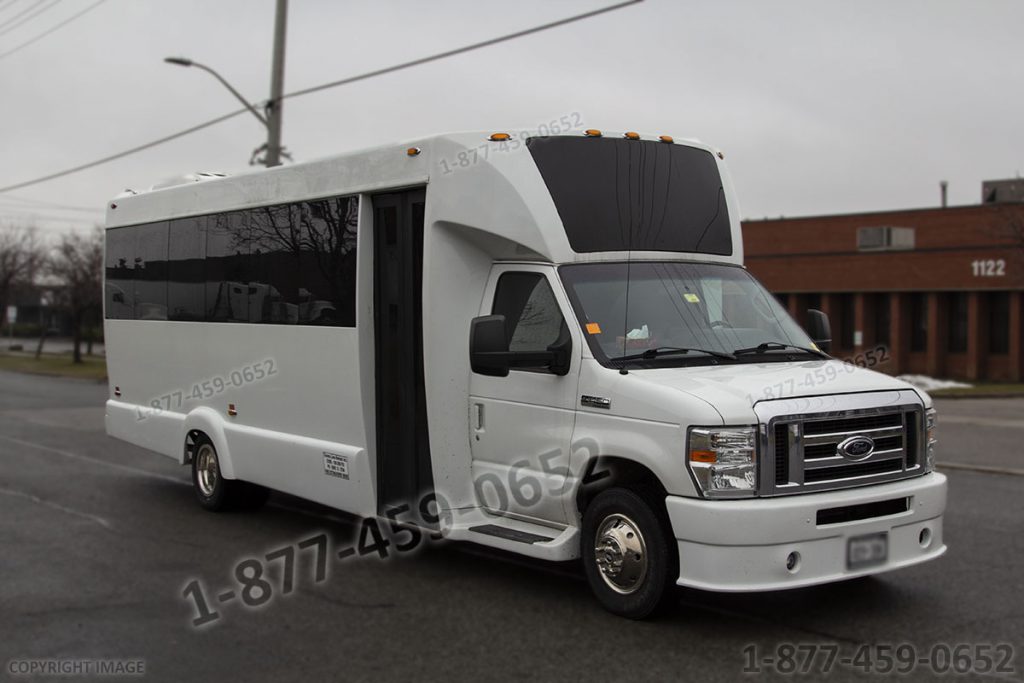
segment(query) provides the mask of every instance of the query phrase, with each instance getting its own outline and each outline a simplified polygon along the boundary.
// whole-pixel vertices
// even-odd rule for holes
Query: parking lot
[[[657,621],[633,622],[607,615],[591,597],[579,566],[530,562],[467,545],[439,543],[408,555],[354,557],[332,565],[319,583],[301,542],[324,531],[336,546],[353,541],[359,521],[276,493],[258,513],[213,515],[202,511],[193,499],[187,471],[163,457],[108,438],[102,429],[106,384],[0,373],[0,651],[2,662],[43,658],[143,660],[147,680],[492,680],[496,679],[735,680],[747,669],[782,678],[782,664],[762,664],[784,645],[835,645],[847,657],[863,645],[907,644],[924,659],[938,646],[1007,645],[1015,650],[1011,673],[945,674],[960,680],[1024,680],[1024,453],[1024,399],[940,400],[939,460],[951,482],[944,534],[950,551],[938,561],[888,575],[784,592],[728,595],[680,590],[677,608]],[[236,584],[236,570],[246,558],[260,558],[273,591],[259,608],[217,598]],[[262,559],[286,547],[299,548],[292,592],[283,596],[279,564]],[[878,671],[876,660],[869,668],[836,664],[829,680],[858,680]],[[932,680],[934,665],[913,664],[910,680]],[[196,628],[197,588],[205,595],[207,623]],[[818,662],[808,679],[822,678]]]

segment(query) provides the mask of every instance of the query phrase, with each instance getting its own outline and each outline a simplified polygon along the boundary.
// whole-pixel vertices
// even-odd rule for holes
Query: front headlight
[[[756,495],[757,483],[756,452],[757,426],[717,428],[691,428],[688,437],[687,455],[688,465],[705,497],[737,497]]]
[[[926,413],[926,450],[925,469],[930,472],[934,470],[934,454],[937,437],[937,414],[935,408],[930,408]]]

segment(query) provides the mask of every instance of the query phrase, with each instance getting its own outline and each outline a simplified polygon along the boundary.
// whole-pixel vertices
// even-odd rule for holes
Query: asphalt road
[[[422,680],[741,680],[748,655],[765,658],[787,643],[835,644],[849,657],[863,644],[911,643],[921,658],[940,645],[1009,643],[1016,651],[1013,675],[944,675],[959,680],[1024,680],[1024,476],[948,469],[951,485],[945,531],[950,552],[937,562],[878,577],[785,592],[733,595],[680,591],[676,609],[659,620],[637,623],[607,615],[591,597],[578,565],[530,562],[463,544],[431,545],[417,553],[380,560],[374,555],[330,563],[326,580],[314,581],[312,548],[299,550],[295,544],[325,531],[336,549],[352,543],[360,522],[277,494],[259,513],[214,515],[202,511],[193,499],[186,471],[167,459],[105,437],[102,421],[105,384],[0,373],[0,662],[7,679],[42,680],[11,675],[20,662],[38,658],[144,660],[146,681]],[[1024,471],[1024,400],[978,400],[941,402],[940,461]],[[238,599],[221,604],[216,597],[236,585],[234,570],[245,558],[258,558],[266,568],[272,597],[259,608],[246,608]],[[294,590],[282,596],[283,553],[271,562],[264,556],[289,546],[297,550]],[[197,629],[195,600],[181,594],[194,579],[217,616]],[[835,665],[827,680],[857,680],[868,677],[857,669]],[[909,680],[932,680],[931,667],[918,665]],[[810,675],[795,678],[821,680],[821,658]],[[787,678],[762,665],[767,677]]]

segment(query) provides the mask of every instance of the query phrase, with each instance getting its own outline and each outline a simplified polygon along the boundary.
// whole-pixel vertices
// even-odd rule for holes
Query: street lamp
[[[213,76],[237,98],[260,122],[265,127],[270,127],[267,118],[261,114],[229,83],[217,72],[213,69],[207,66],[184,57],[168,57],[163,60],[169,64],[187,67],[194,67],[205,71]]]
[[[194,67],[202,70],[212,75],[237,99],[242,103],[245,107],[268,131],[268,141],[254,152],[254,159],[260,151],[267,151],[263,163],[268,167],[279,165],[281,156],[289,157],[282,149],[280,142],[281,116],[281,107],[279,101],[275,107],[274,102],[268,102],[266,106],[267,115],[261,114],[257,109],[214,69],[205,65],[184,57],[168,57],[163,60],[169,64],[186,67]]]

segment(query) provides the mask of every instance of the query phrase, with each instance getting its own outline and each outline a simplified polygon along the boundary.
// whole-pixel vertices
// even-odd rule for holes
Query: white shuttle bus
[[[714,591],[766,591],[823,583],[915,565],[942,555],[946,478],[933,470],[935,415],[930,397],[902,381],[828,357],[828,318],[813,310],[806,333],[744,268],[739,209],[719,151],[700,142],[592,130],[572,135],[451,134],[232,177],[198,175],[112,200],[107,213],[105,326],[110,390],[105,416],[108,434],[191,465],[196,497],[208,510],[257,506],[272,488],[364,517],[396,518],[443,536],[553,561],[581,559],[593,591],[606,609],[642,619],[663,603],[673,584]]]

